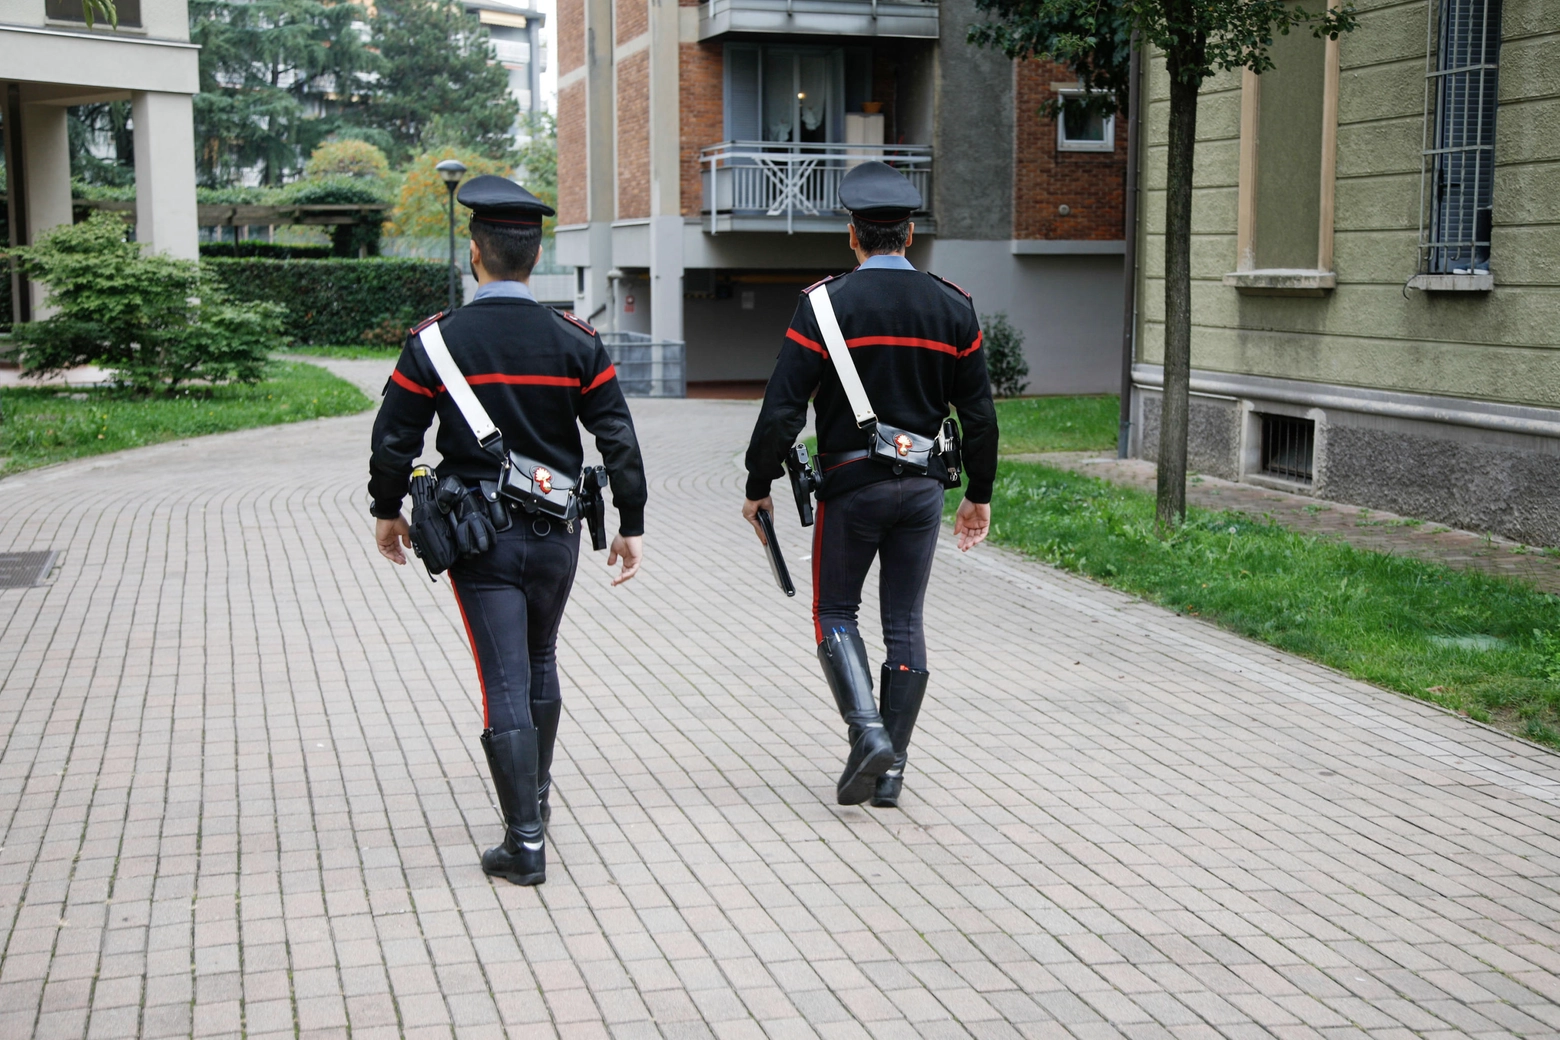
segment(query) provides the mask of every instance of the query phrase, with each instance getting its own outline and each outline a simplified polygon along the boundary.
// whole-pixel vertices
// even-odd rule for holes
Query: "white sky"
[[[546,69],[541,73],[541,90],[544,106],[548,112],[556,113],[557,109],[556,101],[557,89],[556,57],[557,53],[556,19],[557,7],[556,0],[532,0],[528,6],[543,13],[546,17],[542,33],[546,42],[548,58]]]

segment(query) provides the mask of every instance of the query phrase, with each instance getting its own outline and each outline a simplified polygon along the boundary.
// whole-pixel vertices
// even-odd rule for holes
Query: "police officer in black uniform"
[[[813,550],[814,620],[819,659],[848,730],[851,748],[836,790],[839,804],[898,805],[909,743],[928,682],[922,609],[942,516],[945,487],[935,454],[925,476],[882,463],[867,450],[874,433],[859,427],[808,297],[804,295],[789,327],[747,452],[746,517],[764,539],[756,511],[772,511],[771,483],[783,474],[783,458],[805,425],[807,401],[814,400],[820,475]],[[877,421],[928,438],[935,437],[953,405],[963,428],[963,462],[968,484],[954,524],[958,546],[966,551],[986,538],[997,458],[997,426],[978,319],[970,295],[944,279],[916,271],[904,255],[914,233],[910,215],[923,205],[919,193],[905,177],[882,162],[855,166],[841,181],[839,201],[851,214],[850,245],[861,263],[854,271],[822,282]],[[880,559],[880,598],[887,659],[881,669],[881,704],[874,702],[867,652],[856,625],[863,583],[875,556]]]
[[[607,469],[621,527],[609,550],[608,565],[623,564],[614,586],[635,577],[641,562],[646,483],[634,426],[610,359],[595,330],[581,320],[538,304],[526,283],[540,252],[543,217],[555,212],[520,186],[498,176],[479,176],[460,188],[458,201],[472,210],[470,259],[479,286],[472,303],[451,314],[440,313],[412,330],[384,393],[372,436],[369,487],[379,552],[403,565],[411,531],[400,511],[414,463],[435,414],[439,417],[439,478],[454,474],[470,489],[497,478],[500,462],[481,445],[447,391],[417,335],[436,321],[450,354],[500,432],[505,448],[563,474],[581,474],[583,454],[577,422],[594,435]],[[509,528],[491,533],[491,549],[456,561],[448,573],[472,645],[483,695],[483,745],[506,824],[505,841],[482,856],[483,871],[524,886],[545,881],[544,824],[549,815],[550,767],[562,709],[555,654],[557,634],[575,574],[579,550],[579,527],[511,508]]]

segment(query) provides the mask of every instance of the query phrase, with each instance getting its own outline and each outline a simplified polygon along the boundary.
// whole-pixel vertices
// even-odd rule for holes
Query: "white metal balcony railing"
[[[865,36],[937,39],[940,33],[938,0],[705,0],[699,4],[699,38],[705,40],[731,32],[845,36]]]
[[[704,191],[704,209],[710,216],[709,233],[716,234],[721,214],[778,219],[784,217],[786,233],[793,233],[796,218],[844,215],[838,204],[839,182],[850,169],[866,161],[882,161],[898,169],[913,183],[924,200],[929,199],[932,151],[928,145],[814,144],[739,141],[726,142],[701,149],[700,160]]]

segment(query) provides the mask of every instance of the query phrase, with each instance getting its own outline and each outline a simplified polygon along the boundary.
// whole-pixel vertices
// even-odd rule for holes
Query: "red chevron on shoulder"
[[[591,336],[595,336],[598,332],[591,325],[571,312],[562,310],[555,310],[554,312],[575,325]]]
[[[448,314],[448,311],[441,311],[414,326],[409,331],[409,335],[416,335],[429,326],[440,320]]]
[[[971,294],[952,281],[942,276],[936,275],[935,273],[927,272],[933,277],[956,290],[968,299],[972,299]]]
[[[838,276],[830,275],[806,287],[803,291],[805,293],[811,292],[812,290],[833,280]]]

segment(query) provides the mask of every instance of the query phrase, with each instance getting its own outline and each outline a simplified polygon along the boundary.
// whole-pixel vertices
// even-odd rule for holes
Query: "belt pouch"
[[[502,466],[499,478],[498,492],[503,499],[532,514],[539,514],[570,524],[579,517],[579,502],[575,483],[560,476],[549,466],[514,452],[509,452]]]
[[[501,532],[509,529],[512,523],[511,513],[499,496],[499,483],[495,481],[479,481],[479,491],[495,530]]]
[[[869,450],[871,458],[875,461],[892,467],[896,474],[907,472],[916,475],[927,475],[935,443],[934,439],[879,422],[874,429],[872,444]]]

